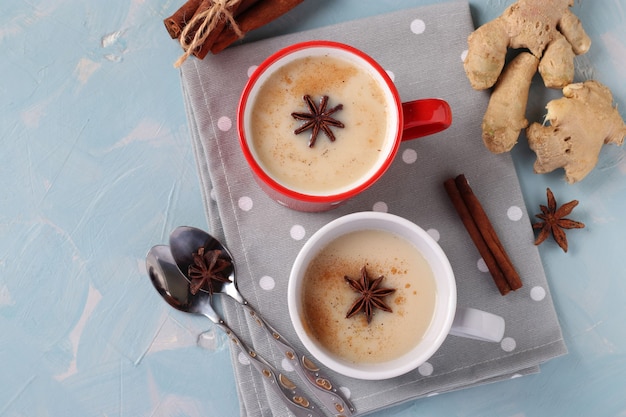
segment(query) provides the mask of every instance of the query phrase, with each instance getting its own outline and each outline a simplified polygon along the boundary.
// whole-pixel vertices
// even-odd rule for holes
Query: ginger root
[[[574,56],[587,52],[591,43],[579,20],[569,9],[573,4],[573,0],[519,0],[506,9],[501,16],[481,26],[468,37],[468,51],[464,63],[465,72],[473,88],[480,91],[494,86],[488,108],[483,118],[482,131],[483,141],[488,149],[495,153],[507,152],[516,144],[521,130],[528,126],[525,114],[530,86],[533,76],[538,70],[544,81],[545,86],[551,88],[561,88],[571,83],[574,77]],[[530,52],[522,52],[505,67],[506,54],[509,49],[527,48]]]
[[[490,88],[495,84],[504,67],[508,48],[518,49],[527,48],[540,62],[539,71],[547,88],[561,88],[573,81],[574,71],[573,56],[585,53],[591,45],[590,39],[582,27],[580,21],[570,10],[574,0],[519,0],[507,8],[501,16],[481,26],[468,37],[468,51],[464,64],[465,71],[473,88],[479,90]]]
[[[527,127],[529,123],[525,116],[527,103],[531,81],[538,68],[539,60],[530,53],[522,52],[509,63],[506,70],[499,79],[492,93],[482,124],[482,137],[485,145],[492,153],[501,153],[510,151],[517,142],[521,130]]]
[[[566,182],[573,183],[582,180],[596,165],[602,145],[611,143],[621,145],[626,135],[626,125],[613,103],[613,96],[608,88],[595,80],[591,80],[583,83],[570,84],[563,88],[563,98],[551,101],[546,105],[547,111],[546,120],[551,123],[548,127],[535,122],[526,130],[529,146],[538,156],[533,168],[536,173],[547,173],[559,168],[564,168]]]

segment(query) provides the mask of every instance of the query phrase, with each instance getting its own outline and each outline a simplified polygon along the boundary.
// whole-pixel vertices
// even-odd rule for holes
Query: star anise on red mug
[[[231,262],[220,257],[222,250],[207,250],[201,246],[197,251],[193,253],[193,264],[188,267],[188,274],[191,280],[190,285],[190,292],[195,295],[198,291],[202,290],[206,291],[210,294],[214,294],[214,281],[222,283],[231,282],[229,278],[224,276],[225,270],[231,266]]]
[[[346,318],[349,318],[362,311],[366,316],[368,325],[371,321],[376,308],[388,312],[392,312],[392,309],[384,302],[383,298],[395,292],[397,289],[389,288],[378,288],[384,278],[382,275],[372,281],[368,275],[365,265],[361,269],[361,276],[359,280],[352,279],[346,276],[344,278],[351,288],[360,295],[347,312]]]
[[[337,111],[343,109],[343,105],[340,104],[326,111],[329,97],[325,95],[321,98],[319,109],[316,105],[310,95],[305,95],[303,98],[309,108],[309,113],[301,112],[295,112],[291,113],[292,118],[306,122],[293,132],[297,135],[307,130],[311,129],[311,133],[308,146],[313,148],[320,130],[321,129],[331,141],[335,141],[335,136],[330,127],[334,127],[345,128],[344,124],[330,116]]]
[[[578,204],[578,200],[573,200],[564,204],[557,209],[557,205],[556,200],[550,188],[547,188],[547,200],[548,206],[540,205],[541,213],[535,215],[544,221],[533,224],[533,229],[541,229],[534,244],[538,245],[545,241],[550,234],[551,234],[558,245],[562,248],[565,253],[568,249],[568,244],[565,229],[584,228],[584,223],[565,218],[565,216],[569,215]]]

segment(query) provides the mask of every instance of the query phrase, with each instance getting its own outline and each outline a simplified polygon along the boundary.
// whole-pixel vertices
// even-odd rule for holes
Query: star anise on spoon
[[[194,263],[188,267],[188,274],[191,279],[190,286],[190,292],[194,295],[201,290],[207,291],[210,295],[214,293],[213,281],[224,283],[231,282],[229,278],[224,276],[224,271],[231,266],[231,262],[220,257],[222,251],[217,249],[215,250],[207,250],[201,246],[197,251],[193,253],[193,259]]]
[[[329,96],[324,96],[321,98],[319,109],[316,105],[310,95],[306,95],[303,97],[309,109],[309,113],[299,112],[294,112],[290,114],[294,119],[305,121],[301,126],[294,131],[296,135],[305,131],[311,129],[311,133],[308,146],[313,148],[320,130],[321,129],[331,141],[335,141],[335,136],[330,127],[334,127],[345,128],[344,124],[330,116],[337,111],[343,109],[343,105],[340,104],[326,111]]]
[[[573,200],[563,205],[557,209],[557,204],[554,196],[550,188],[547,188],[547,206],[540,205],[541,213],[535,215],[544,221],[533,224],[533,229],[541,229],[535,241],[535,245],[541,244],[551,234],[558,245],[562,248],[565,253],[568,249],[567,237],[564,229],[584,228],[586,226],[583,223],[565,218],[565,216],[569,215],[578,204],[578,200]]]
[[[375,308],[388,312],[392,312],[392,310],[383,300],[384,297],[395,292],[397,289],[389,288],[378,288],[384,278],[382,275],[371,282],[365,266],[361,267],[361,276],[359,281],[345,276],[344,279],[354,291],[360,294],[359,298],[355,301],[346,314],[347,319],[362,311],[366,316],[368,325],[371,321]]]

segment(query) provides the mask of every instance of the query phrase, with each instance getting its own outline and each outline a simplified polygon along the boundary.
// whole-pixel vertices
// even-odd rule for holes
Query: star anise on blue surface
[[[557,204],[554,196],[550,188],[547,188],[547,206],[540,205],[541,213],[535,215],[544,221],[533,224],[533,229],[542,229],[535,240],[535,245],[541,244],[551,234],[558,245],[562,248],[565,253],[568,249],[568,242],[564,229],[585,228],[584,224],[580,222],[564,218],[565,216],[569,215],[578,204],[578,200],[573,200],[563,205],[557,209]]]
[[[362,311],[366,316],[368,325],[371,321],[376,308],[388,312],[392,312],[392,310],[383,300],[384,297],[397,291],[392,288],[378,288],[384,278],[382,275],[371,282],[365,266],[361,267],[361,276],[359,280],[352,279],[347,276],[344,277],[345,280],[355,292],[360,294],[359,298],[355,301],[346,314],[347,319]]]
[[[331,116],[331,115],[344,107],[340,104],[326,111],[329,97],[324,95],[320,102],[319,109],[316,105],[310,95],[306,95],[303,97],[309,109],[309,113],[301,112],[294,112],[290,114],[296,119],[304,121],[302,125],[293,132],[297,135],[305,131],[311,129],[311,133],[308,146],[313,148],[320,130],[322,130],[331,141],[335,141],[335,136],[330,127],[334,127],[345,128],[344,124]]]
[[[224,283],[231,282],[229,278],[224,276],[225,270],[231,266],[231,262],[220,257],[222,250],[206,250],[203,246],[193,253],[193,264],[188,267],[188,274],[191,280],[190,285],[190,292],[194,295],[201,290],[207,291],[210,295],[214,293],[213,281]]]

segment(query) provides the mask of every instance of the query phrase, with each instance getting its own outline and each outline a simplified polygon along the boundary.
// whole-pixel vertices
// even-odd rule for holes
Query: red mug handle
[[[452,113],[449,104],[444,100],[432,98],[428,98],[402,103],[404,118],[402,141],[414,139],[436,133],[446,129],[452,124]]]

